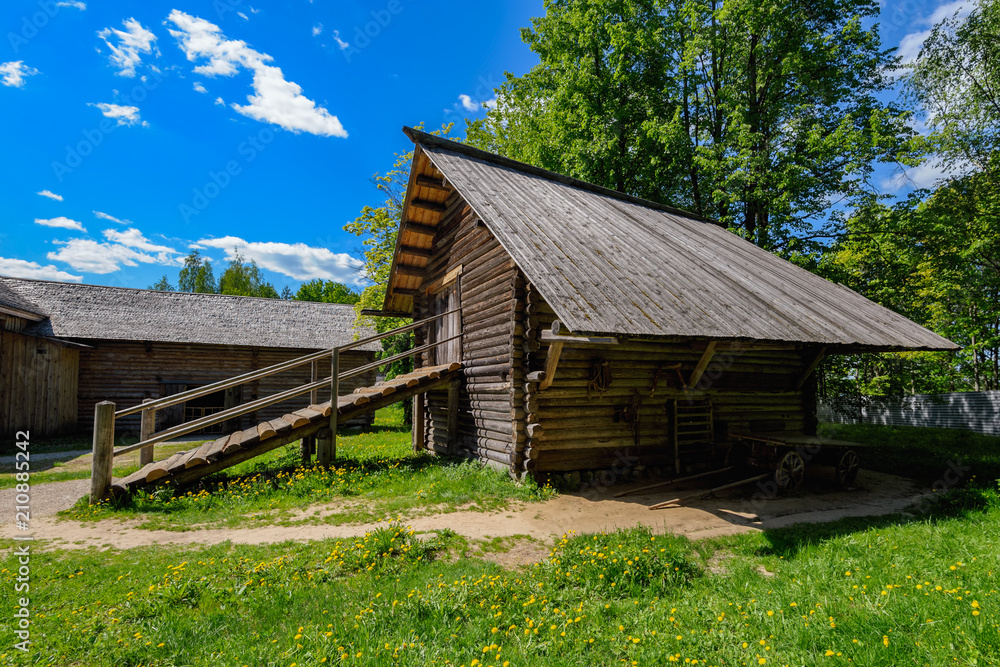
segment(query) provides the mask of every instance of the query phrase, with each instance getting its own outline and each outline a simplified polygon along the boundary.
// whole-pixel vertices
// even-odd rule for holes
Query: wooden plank
[[[290,413],[283,415],[282,419],[292,425],[292,428],[298,428],[307,424],[310,422],[310,418],[294,413]]]
[[[260,441],[264,441],[274,437],[277,433],[275,429],[267,422],[261,422],[257,427],[259,438]]]
[[[309,409],[319,412],[325,417],[329,417],[332,411],[332,407],[330,402],[326,402],[321,404],[314,404],[309,406]]]
[[[549,346],[547,354],[546,361],[545,378],[539,385],[539,390],[544,390],[549,388],[554,381],[564,344],[561,340],[553,343]]]
[[[416,185],[433,189],[444,192],[450,192],[451,188],[440,180],[426,175],[421,174],[416,176]]]
[[[438,229],[437,227],[425,225],[407,221],[402,226],[402,232],[412,233],[420,235],[429,236],[433,237],[437,233]]]
[[[204,443],[198,448],[191,451],[187,457],[183,461],[185,469],[208,463],[208,454],[211,450],[218,440],[214,441],[208,441]]]
[[[813,372],[826,356],[827,347],[822,347],[815,356],[805,368],[796,381],[795,388],[800,390]]]
[[[293,429],[292,424],[282,418],[277,418],[269,421],[269,424],[276,434],[283,435],[287,433]]]
[[[238,431],[231,434],[224,445],[222,451],[223,456],[228,455],[232,452],[242,447],[242,441],[243,431]]]
[[[447,412],[447,426],[448,450],[451,455],[456,454],[458,449],[458,437],[460,380],[456,379],[451,381],[448,387]]]
[[[444,213],[447,209],[447,205],[427,200],[413,198],[409,202],[409,206],[435,213]]]
[[[702,377],[713,357],[716,349],[717,341],[710,341],[691,375],[687,385],[688,387],[695,388]]]
[[[413,246],[400,246],[400,255],[404,254],[409,256],[418,258],[429,259],[434,256],[433,250],[429,249],[418,248]]]
[[[766,479],[770,477],[772,473],[766,473],[727,484],[676,498],[649,506],[649,510],[663,509],[689,499],[697,498],[709,495],[716,492],[745,485]]]
[[[306,419],[311,422],[325,417],[329,417],[329,414],[325,415],[322,410],[317,410],[310,406],[310,407],[297,410],[292,414]]]

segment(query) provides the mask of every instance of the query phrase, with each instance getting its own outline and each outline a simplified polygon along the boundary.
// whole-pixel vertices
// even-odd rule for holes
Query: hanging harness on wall
[[[621,409],[620,416],[620,420],[627,424],[633,436],[634,445],[639,446],[639,432],[640,420],[639,413],[641,405],[641,398],[638,389],[633,389],[633,395],[628,403]]]
[[[596,392],[603,395],[607,391],[611,384],[612,379],[611,374],[610,364],[602,358],[596,358],[592,364],[587,386],[587,395],[588,399],[592,397],[592,392]]]
[[[676,371],[678,376],[680,379],[681,386],[683,389],[684,383],[683,377],[680,373],[681,363],[676,363],[674,364],[663,364],[658,367],[654,375],[652,385],[648,396],[653,397],[656,389],[660,380],[669,376],[670,375],[669,371]]]

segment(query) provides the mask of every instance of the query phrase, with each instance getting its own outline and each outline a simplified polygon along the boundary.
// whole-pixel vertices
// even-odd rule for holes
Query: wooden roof
[[[436,226],[444,214],[444,203],[454,190],[470,205],[570,330],[582,334],[610,334],[646,338],[738,339],[797,343],[866,350],[957,349],[953,343],[843,286],[830,282],[755,246],[710,220],[520,163],[409,128],[403,129],[417,146],[384,310],[410,312],[413,298],[422,285],[421,268],[426,265]]]
[[[371,330],[355,328],[355,307],[348,305],[222,295],[147,290],[0,277],[0,297],[13,294],[21,303],[31,304],[47,317],[27,328],[25,333],[45,337],[84,340],[113,340],[208,344],[297,349],[326,349],[374,334]],[[377,350],[381,347],[376,342],[364,349]]]

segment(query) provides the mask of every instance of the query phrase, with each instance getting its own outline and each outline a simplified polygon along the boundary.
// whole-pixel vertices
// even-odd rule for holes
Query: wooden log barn
[[[453,312],[417,334],[417,344],[452,340],[421,355],[418,366],[460,361],[463,366],[460,390],[432,392],[415,397],[414,447],[475,457],[519,475],[607,469],[624,461],[636,466],[658,467],[675,474],[705,469],[738,434],[813,435],[817,431],[815,370],[825,355],[883,351],[956,349],[951,342],[842,286],[828,281],[759,248],[711,220],[540,169],[404,127],[415,148],[390,278],[381,314],[419,318]]]
[[[185,391],[353,341],[372,332],[355,328],[354,306],[209,294],[179,293],[0,277],[0,424],[6,433],[29,429],[36,438],[91,429],[96,401],[110,400],[124,406]],[[157,430],[309,382],[314,371],[308,365],[292,372],[271,376],[246,386],[200,398],[157,412]],[[235,430],[301,408],[302,400],[291,400],[216,426],[215,431]],[[343,353],[340,368],[348,370],[372,361],[378,344]],[[374,371],[345,381],[345,391],[374,383]],[[116,424],[118,431],[139,432],[139,414],[120,419]],[[371,423],[369,414],[351,425]],[[329,365],[318,372],[329,374]]]

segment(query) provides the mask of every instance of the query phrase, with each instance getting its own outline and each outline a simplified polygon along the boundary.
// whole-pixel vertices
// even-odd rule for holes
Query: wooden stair
[[[152,485],[168,483],[181,486],[305,437],[312,436],[328,426],[333,406],[328,401],[300,409],[276,419],[260,423],[248,429],[231,433],[185,452],[179,452],[166,459],[148,464],[138,471],[124,478],[113,480],[111,490],[113,495],[124,495]],[[462,364],[453,363],[423,368],[337,398],[338,419],[341,423],[424,392],[439,388],[451,382],[460,375]]]

